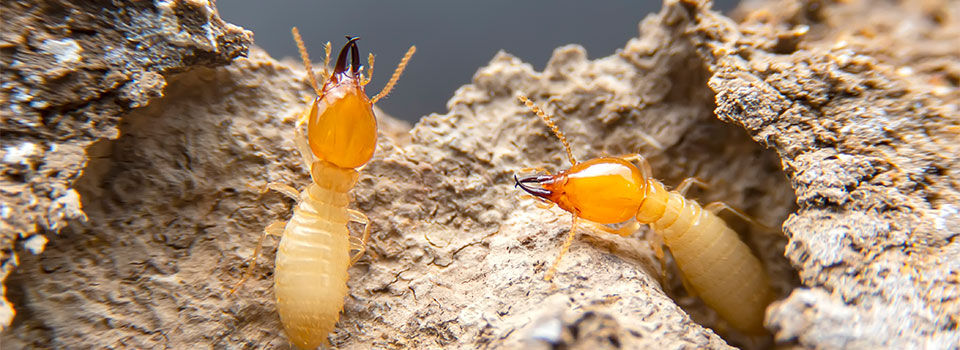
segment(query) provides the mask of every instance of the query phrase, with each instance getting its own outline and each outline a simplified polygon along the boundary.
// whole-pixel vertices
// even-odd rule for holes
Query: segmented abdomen
[[[349,195],[320,187],[313,182],[300,195],[301,199],[285,229],[280,242],[276,259],[274,291],[276,295],[278,312],[290,340],[299,347],[312,349],[327,343],[327,336],[335,327],[347,293],[347,270],[349,266],[349,241],[347,204],[350,200]]]
[[[765,332],[762,325],[766,307],[772,299],[773,295],[767,276],[760,262],[753,254],[748,246],[742,242],[736,232],[729,228],[724,221],[711,212],[702,209],[697,202],[685,199],[678,193],[672,192],[669,197],[664,215],[652,225],[661,235],[688,284],[701,299],[734,327],[744,332],[755,333]]]

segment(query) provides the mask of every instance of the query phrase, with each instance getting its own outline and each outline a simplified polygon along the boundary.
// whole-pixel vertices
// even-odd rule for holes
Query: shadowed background
[[[314,62],[323,61],[323,43],[331,41],[336,54],[345,41],[344,35],[359,35],[363,39],[358,43],[365,62],[368,51],[376,55],[374,78],[367,92],[371,95],[379,91],[389,78],[403,54],[410,45],[416,45],[418,50],[395,90],[377,104],[392,116],[415,123],[421,116],[445,111],[446,102],[458,87],[468,83],[478,67],[487,63],[498,50],[504,50],[534,65],[535,69],[542,70],[555,47],[567,44],[579,44],[586,48],[590,59],[611,55],[631,38],[638,36],[637,24],[647,15],[660,9],[660,1],[636,1],[614,0],[595,2],[572,0],[548,1],[442,1],[436,0],[380,1],[367,0],[351,1],[275,2],[256,0],[231,0],[217,2],[222,19],[255,32],[255,43],[277,58],[299,57],[289,29],[295,25],[299,28]],[[733,8],[738,0],[718,0],[713,7],[725,12]]]

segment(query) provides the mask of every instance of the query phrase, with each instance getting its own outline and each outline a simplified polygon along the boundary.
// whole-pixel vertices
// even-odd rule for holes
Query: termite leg
[[[636,232],[639,227],[640,223],[635,221],[629,224],[623,226],[617,229],[614,229],[602,224],[590,221],[586,222],[598,229],[611,234],[615,234],[623,237],[627,237],[631,235]]]
[[[527,199],[534,200],[537,207],[541,209],[549,209],[553,207],[554,203],[543,199],[542,198],[526,194],[523,194],[519,196],[522,199]]]
[[[309,145],[307,138],[303,133],[301,128],[297,127],[295,132],[294,139],[294,143],[301,156],[303,162],[306,170],[309,172],[312,170],[312,164],[317,160],[312,151]]]
[[[273,190],[279,192],[284,195],[299,202],[300,198],[299,193],[296,189],[288,185],[282,183],[276,182],[269,182],[261,189],[261,193],[264,193],[268,190]]]
[[[743,212],[723,202],[718,201],[710,203],[703,207],[704,209],[718,215],[722,211],[726,210],[731,212],[740,218],[755,226],[764,232],[780,232],[772,227],[764,224]]]
[[[253,255],[249,260],[247,269],[236,286],[229,291],[228,295],[235,293],[239,288],[250,276],[256,266],[256,261],[261,249],[265,237],[268,235],[282,236],[283,231],[286,223],[282,221],[275,221],[263,229],[263,233],[259,238],[255,249]],[[275,182],[269,182],[261,188],[260,192],[264,193],[269,190],[274,190],[299,202],[299,194],[296,189],[286,184]]]
[[[574,239],[576,234],[576,230],[579,218],[574,214],[571,228],[567,237],[558,256],[555,260],[550,268],[545,275],[544,278],[545,281],[550,282],[551,281],[562,258],[568,251]]]
[[[648,238],[648,242],[656,257],[660,263],[660,272],[658,278],[662,287],[666,288],[667,284],[666,278],[667,272],[665,254],[663,249],[664,243],[661,235],[653,229],[651,224],[650,229],[651,236]]]
[[[286,222],[280,221],[275,221],[263,229],[263,233],[258,240],[257,244],[252,256],[247,262],[248,266],[241,278],[233,288],[229,291],[227,295],[233,295],[252,274],[256,266],[256,261],[259,255],[265,237],[269,235],[281,236],[283,232]]]
[[[649,163],[644,156],[638,153],[631,154],[625,155],[618,157],[629,162],[635,162],[639,164],[639,169],[644,178],[648,179],[652,178],[652,171],[651,167]]]
[[[358,251],[351,258],[350,266],[354,264],[362,257],[366,250],[366,246],[370,236],[370,223],[369,219],[366,215],[359,211],[351,209],[347,209],[350,216],[350,221],[356,222],[364,225],[364,229],[360,241],[359,245],[355,247]]]
[[[640,138],[646,143],[652,147],[657,150],[662,150],[664,149],[663,145],[650,135],[646,133],[641,130],[639,130]]]
[[[686,192],[695,184],[701,188],[706,189],[710,187],[706,182],[699,179],[695,177],[689,177],[684,180],[680,183],[676,189],[677,192],[683,196],[686,196]]]
[[[363,255],[370,255],[375,260],[380,258],[374,251],[367,251],[365,248],[365,243],[359,238],[355,236],[349,236],[349,242],[351,250],[358,250],[362,247],[364,247]],[[358,255],[356,258],[357,262],[362,257]],[[352,262],[351,265],[355,263],[356,262]],[[353,256],[350,257],[353,258]]]

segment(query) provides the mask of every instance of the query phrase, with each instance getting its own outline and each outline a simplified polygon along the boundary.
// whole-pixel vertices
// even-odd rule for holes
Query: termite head
[[[537,175],[520,178],[515,176],[516,186],[533,196],[556,204],[562,209],[588,220],[605,224],[619,223],[630,219],[636,214],[645,197],[647,180],[639,169],[625,160],[618,158],[606,157],[578,163],[568,170],[556,175]]]
[[[374,153],[377,137],[377,124],[371,102],[365,92],[360,72],[361,66],[359,51],[357,44],[358,37],[347,37],[348,41],[341,50],[332,73],[308,112],[307,134],[310,147],[315,156],[343,168],[357,168],[368,162]],[[348,53],[351,64],[347,65]]]

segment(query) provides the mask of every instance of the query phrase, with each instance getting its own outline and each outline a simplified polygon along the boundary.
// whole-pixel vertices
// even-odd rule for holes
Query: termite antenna
[[[293,27],[291,31],[297,44],[300,55],[304,65],[307,71],[307,76],[310,83],[315,92],[318,96],[322,94],[313,71],[313,69],[309,59],[309,56],[305,46],[297,28],[298,27]],[[327,55],[329,58],[329,49]]]
[[[564,134],[563,134],[552,120],[550,116],[545,113],[542,109],[537,106],[530,100],[526,97],[522,95],[518,95],[518,99],[534,112],[542,120],[547,124],[563,145],[570,161],[574,165],[578,164],[572,153],[571,148],[566,139]]]
[[[413,55],[416,51],[416,46],[411,46],[401,60],[393,74],[387,84],[382,91],[375,96],[371,100],[371,104],[375,104],[378,100],[388,95],[389,93],[394,87],[409,61]]]

